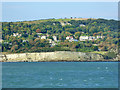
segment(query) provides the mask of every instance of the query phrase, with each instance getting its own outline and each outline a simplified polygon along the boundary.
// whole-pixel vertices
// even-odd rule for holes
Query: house
[[[92,36],[89,36],[89,40],[93,40]]]
[[[91,44],[94,46],[98,46],[98,44]]]
[[[43,34],[41,33],[37,33],[37,35]]]
[[[16,33],[13,33],[13,36],[16,37],[17,36]]]
[[[21,36],[21,34],[17,33],[13,33],[13,35],[14,37],[19,36]]]
[[[48,37],[51,35],[47,34],[45,35]]]
[[[12,43],[9,43],[9,45],[12,45]]]
[[[37,35],[40,39],[40,35],[43,33],[37,33]]]
[[[21,42],[28,42],[28,40],[24,40]]]
[[[89,36],[89,40],[94,40],[92,39],[96,40],[97,39],[93,36]]]
[[[0,39],[0,43],[2,43],[2,41],[4,40]]]
[[[73,40],[73,36],[68,36],[67,35],[66,40]]]
[[[8,44],[8,42],[4,42],[4,44]]]
[[[89,39],[89,37],[87,36],[80,36],[79,39],[80,41],[84,41]]]
[[[85,27],[85,25],[84,24],[80,24],[79,27]]]
[[[98,36],[95,38],[100,39],[98,38],[103,38],[103,36]]]
[[[97,39],[93,36],[91,37],[95,40]]]
[[[73,36],[67,36],[66,39],[67,40],[71,41],[69,42],[76,41],[77,43],[78,40],[73,38]]]
[[[41,39],[46,39],[46,36],[41,36]]]
[[[96,40],[97,38],[93,36],[80,36],[79,40],[81,41],[90,40]]]
[[[98,51],[101,51],[101,49],[98,49]]]
[[[55,46],[57,44],[54,42],[53,41],[52,46]]]
[[[67,25],[71,25],[71,23],[67,23]]]
[[[77,39],[73,39],[73,41],[78,42],[78,40]]]
[[[53,25],[56,25],[54,22]]]
[[[52,39],[48,39],[49,43],[52,43]]]
[[[78,42],[78,40],[76,39],[71,39],[68,41],[73,42],[71,41]]]
[[[40,38],[39,34],[38,37],[39,38]]]
[[[60,22],[62,26],[69,25],[71,25],[71,23],[65,22]]]
[[[56,41],[57,41],[57,37],[55,36],[53,36],[53,40]]]
[[[52,47],[56,45],[58,44],[56,43],[53,41],[52,40],[51,47]]]
[[[68,36],[67,35],[66,40],[69,40],[71,38]]]

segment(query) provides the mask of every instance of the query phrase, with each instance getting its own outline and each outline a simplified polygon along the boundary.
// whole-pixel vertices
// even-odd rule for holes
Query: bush
[[[117,55],[116,56],[115,52],[109,52],[104,55],[104,59],[112,59],[116,57]]]

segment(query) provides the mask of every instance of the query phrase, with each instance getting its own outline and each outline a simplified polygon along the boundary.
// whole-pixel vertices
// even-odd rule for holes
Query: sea
[[[118,62],[3,62],[2,65],[2,88],[42,88],[117,88],[118,86]]]

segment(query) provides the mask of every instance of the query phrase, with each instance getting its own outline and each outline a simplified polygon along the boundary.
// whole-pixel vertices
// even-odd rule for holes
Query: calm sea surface
[[[2,68],[3,72],[2,83],[3,88],[43,88],[117,88],[118,86],[118,63],[116,62],[29,62],[19,62],[15,63],[2,63]]]

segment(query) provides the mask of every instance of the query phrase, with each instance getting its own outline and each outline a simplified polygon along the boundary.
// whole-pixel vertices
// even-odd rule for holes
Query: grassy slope
[[[41,22],[53,21],[57,21],[61,22],[65,21],[78,20],[87,20],[91,18],[76,18],[72,19],[44,19],[31,21],[27,21],[17,22],[13,22],[17,24],[18,23],[22,23],[33,24],[33,23],[37,24]]]
[[[104,55],[108,52],[106,51],[95,51],[90,53],[95,53]]]

